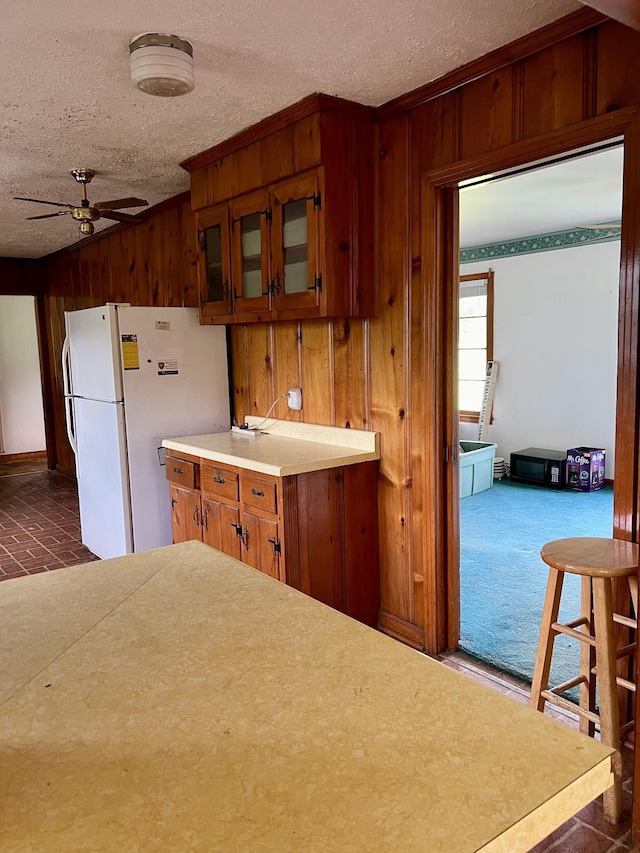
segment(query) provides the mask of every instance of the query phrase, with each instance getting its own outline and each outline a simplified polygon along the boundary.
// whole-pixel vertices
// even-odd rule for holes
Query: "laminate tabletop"
[[[0,849],[4,851],[243,851],[398,851],[518,853],[529,849],[610,785],[611,749],[498,693],[197,541],[4,582],[0,586]]]

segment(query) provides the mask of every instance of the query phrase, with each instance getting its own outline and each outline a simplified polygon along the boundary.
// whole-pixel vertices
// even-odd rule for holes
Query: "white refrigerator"
[[[197,309],[141,307],[111,304],[65,313],[66,336],[62,354],[67,434],[75,455],[82,541],[99,558],[115,557],[172,543],[169,499],[161,443],[163,438],[223,431],[230,429],[230,406],[226,335],[225,326],[200,326]]]

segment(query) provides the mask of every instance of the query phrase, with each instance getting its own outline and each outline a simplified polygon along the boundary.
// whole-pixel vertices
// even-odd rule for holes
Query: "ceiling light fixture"
[[[174,35],[154,33],[145,33],[130,39],[129,44],[131,75],[133,84],[144,92],[155,96],[170,97],[186,94],[192,91],[194,87],[193,60],[193,48],[190,42],[183,38]]]

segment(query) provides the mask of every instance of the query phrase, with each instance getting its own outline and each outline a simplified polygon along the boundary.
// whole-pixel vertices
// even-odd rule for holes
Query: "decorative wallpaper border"
[[[506,241],[460,250],[460,263],[468,263],[476,261],[514,256],[555,250],[589,244],[608,242],[620,239],[620,226],[613,226],[605,229],[572,229],[520,239]]]

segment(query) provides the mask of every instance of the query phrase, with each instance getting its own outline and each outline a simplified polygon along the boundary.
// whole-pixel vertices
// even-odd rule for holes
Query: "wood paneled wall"
[[[268,323],[233,327],[231,332],[235,413],[239,421],[247,414],[264,414],[275,398],[295,384],[303,387],[303,412],[290,414],[282,400],[273,414],[318,423],[379,430],[382,450],[379,489],[382,626],[408,642],[435,650],[455,641],[457,587],[451,559],[456,539],[455,487],[450,467],[442,463],[443,444],[455,445],[458,430],[453,416],[451,356],[455,331],[450,309],[456,242],[457,194],[448,187],[461,173],[476,174],[530,160],[581,140],[592,140],[592,122],[599,123],[602,138],[618,129],[613,114],[630,116],[640,102],[640,78],[627,71],[640,53],[640,34],[584,11],[378,110],[376,197],[376,271],[380,309],[375,319]],[[138,304],[197,305],[195,227],[187,202],[139,224],[48,259],[45,272],[49,286],[49,324],[59,464],[70,469],[72,462],[63,432],[59,362],[64,310],[116,300]],[[628,403],[636,390],[638,277],[631,262],[625,303],[637,322],[627,321],[624,377],[620,392]],[[637,531],[637,416],[618,439],[632,446],[632,465],[620,512],[631,538]],[[625,202],[627,256],[640,242],[640,192]],[[633,175],[639,175],[637,147],[627,158],[629,192],[635,188]],[[215,201],[216,185],[213,181],[197,206]]]

